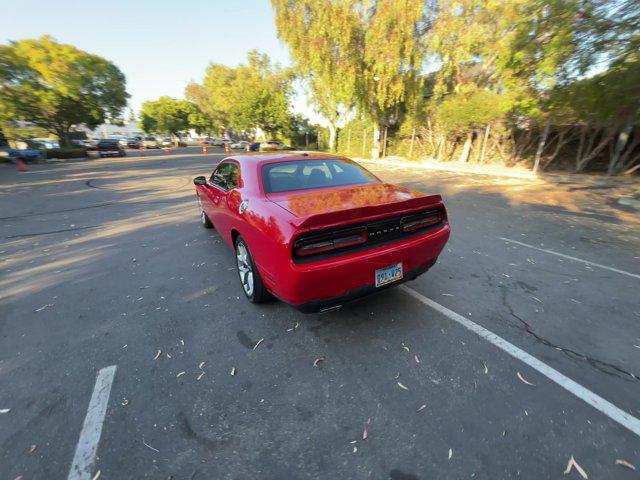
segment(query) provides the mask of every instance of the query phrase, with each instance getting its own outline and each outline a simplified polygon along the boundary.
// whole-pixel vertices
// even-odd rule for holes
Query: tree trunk
[[[600,143],[588,154],[583,158],[579,167],[579,171],[583,170],[587,165],[590,161],[597,157],[598,154],[607,146],[614,135],[613,130],[608,134],[603,134]]]
[[[409,158],[411,158],[413,154],[413,147],[414,149],[415,136],[416,132],[415,127],[412,131],[412,133],[409,151]]]
[[[446,145],[446,139],[445,135],[441,135],[440,142],[439,140],[437,151],[437,161],[441,162],[443,159],[445,153]]]
[[[485,129],[484,136],[483,134],[482,144],[479,162],[482,164],[484,161],[486,150],[486,148],[488,141],[490,133],[490,124],[488,124]]]
[[[380,157],[381,133],[381,127],[378,123],[374,123],[373,132],[373,141],[371,155],[374,160],[378,159]]]
[[[540,163],[541,158],[545,145],[548,136],[551,123],[551,118],[549,118],[546,124],[543,132],[541,136],[540,140],[536,154],[533,169],[533,174],[537,173]]]
[[[334,150],[335,152],[336,138],[336,132],[337,130],[335,125],[333,122],[329,122],[329,151],[333,152]]]
[[[619,170],[618,165],[622,152],[627,144],[630,135],[633,128],[633,124],[629,121],[623,128],[619,134],[613,153],[610,160],[607,173],[611,175],[615,173]]]
[[[473,132],[467,132],[465,141],[462,152],[459,158],[459,162],[464,163],[466,163],[469,157],[469,153],[471,148],[471,144],[473,139]]]

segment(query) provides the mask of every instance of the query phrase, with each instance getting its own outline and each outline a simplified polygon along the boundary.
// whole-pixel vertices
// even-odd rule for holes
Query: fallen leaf
[[[94,476],[93,476],[91,480],[98,480],[99,476],[100,478],[101,472],[99,469]]]
[[[205,372],[203,371],[198,375],[197,380],[197,381],[202,380],[200,379],[204,376]]]
[[[453,452],[451,448],[450,447],[448,454],[448,459],[450,460],[452,458]]]
[[[622,459],[616,459],[615,464],[623,466],[627,468],[635,471],[636,469],[636,467],[630,463]]]
[[[12,410],[9,408],[5,408],[7,409],[0,409],[0,414],[5,414],[10,412]]]
[[[407,387],[400,382],[397,382],[397,385],[401,388],[405,390],[410,390]]]
[[[359,449],[355,446],[354,445],[352,453],[356,453],[358,450]]]
[[[183,371],[181,372],[179,372],[176,376],[177,378],[185,374],[187,372]]]
[[[365,425],[362,436],[363,441],[364,440],[368,438],[368,431],[366,425]]]
[[[39,312],[45,310],[47,308],[54,306],[54,304],[47,304],[35,310],[35,312]]]
[[[202,370],[205,364],[205,362],[200,362],[199,367],[197,367],[201,370]]]
[[[159,453],[159,450],[151,446],[144,441],[144,437],[142,440],[142,442],[143,444],[150,449],[154,451]]]
[[[530,386],[537,386],[534,384],[529,382],[522,376],[520,372],[517,372],[517,377],[524,383]]]
[[[182,339],[181,338],[180,342],[183,347],[185,344],[184,340]]]
[[[427,405],[426,404],[422,404],[424,405],[421,405],[417,411],[417,412],[424,411],[422,410],[426,409]]]
[[[414,355],[414,360],[415,358],[416,363],[420,363],[420,360],[418,356],[416,355]]]
[[[253,348],[254,352],[258,346],[264,341],[264,338],[261,338],[261,339],[257,341]]]
[[[125,406],[129,404],[129,400],[125,398],[124,400],[123,398],[122,405]]]
[[[394,377],[396,380],[400,377],[400,372],[397,372]]]
[[[482,362],[484,366],[484,373],[487,374],[488,372],[488,368],[485,362]]]
[[[37,445],[33,444],[28,451],[28,453],[32,453],[37,449]]]
[[[402,344],[402,348],[408,352],[410,352],[410,350],[403,342]]]
[[[233,366],[230,372],[230,375],[235,376],[236,372],[236,368],[234,367]]]
[[[160,351],[162,350],[158,350],[153,360],[157,360],[160,356],[162,352]]]
[[[566,475],[567,474],[575,467],[576,470],[584,480],[588,479],[588,477],[586,473],[582,467],[577,463],[573,456],[571,456],[563,473]]]
[[[318,358],[313,362],[313,366],[316,367],[317,367],[319,363],[325,361],[325,357],[323,356],[322,356]]]

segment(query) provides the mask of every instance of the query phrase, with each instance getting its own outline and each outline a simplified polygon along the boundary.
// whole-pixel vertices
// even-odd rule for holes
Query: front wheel
[[[212,223],[207,215],[204,210],[200,199],[198,197],[198,201],[200,212],[200,218],[201,224],[203,227],[208,229],[213,228],[213,224]]]
[[[253,303],[262,303],[272,298],[265,287],[253,260],[249,249],[243,238],[239,236],[236,241],[236,255],[238,272],[243,290],[249,301]]]

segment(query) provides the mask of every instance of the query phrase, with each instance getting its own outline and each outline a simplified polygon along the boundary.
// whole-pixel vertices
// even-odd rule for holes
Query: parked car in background
[[[114,156],[125,157],[126,155],[125,147],[121,143],[119,139],[111,138],[106,139],[101,139],[98,143],[97,149],[100,157],[110,156]]]
[[[252,142],[250,145],[249,150],[253,152],[257,152],[260,151],[260,142]]]
[[[0,152],[2,152],[2,157],[8,157],[11,159],[16,160],[33,161],[45,158],[42,151],[38,149],[15,149],[4,146],[0,148]]]
[[[262,142],[260,145],[260,150],[264,151],[283,150],[290,150],[291,148],[292,147],[285,146],[282,142],[273,140],[268,140],[270,141]]]
[[[94,144],[91,140],[85,139],[73,139],[72,138],[71,143],[74,147],[78,147],[82,148],[91,149]]]
[[[218,138],[213,138],[212,141],[211,145],[214,146],[220,147],[224,146],[227,141],[229,141],[228,139]]]
[[[32,144],[34,147],[47,149],[60,148],[59,142],[57,141],[45,138],[32,138],[27,142]]]
[[[141,137],[130,137],[127,141],[127,147],[133,149],[138,149],[142,148],[143,144]]]
[[[149,149],[154,148],[161,148],[161,144],[160,143],[156,137],[148,136],[142,140],[142,144],[144,148]]]
[[[167,146],[171,146],[173,143],[170,137],[163,137],[160,141],[161,146],[163,147]]]
[[[244,140],[243,140],[238,142],[230,144],[230,148],[235,149],[246,149],[246,146],[251,144],[252,143]]]
[[[128,138],[126,136],[116,135],[112,135],[108,137],[108,139],[113,140],[117,140],[124,149],[127,145]]]

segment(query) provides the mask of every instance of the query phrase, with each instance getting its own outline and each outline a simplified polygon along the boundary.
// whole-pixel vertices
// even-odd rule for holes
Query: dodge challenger
[[[218,164],[209,177],[199,176],[194,179],[202,226],[215,229],[236,254],[238,272],[243,291],[250,302],[259,303],[275,297],[306,313],[331,311],[352,300],[417,277],[434,265],[450,235],[447,213],[440,195],[423,193],[382,181],[357,163],[345,157],[313,152],[273,152],[269,153],[249,153],[226,158]]]

